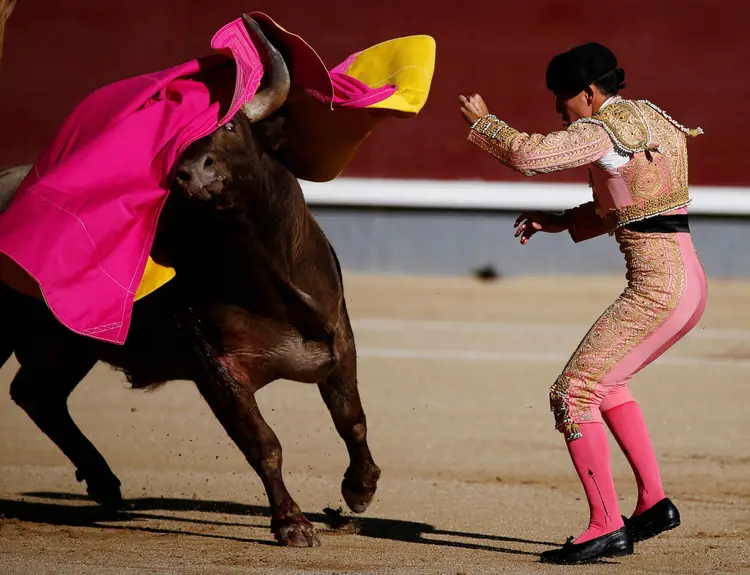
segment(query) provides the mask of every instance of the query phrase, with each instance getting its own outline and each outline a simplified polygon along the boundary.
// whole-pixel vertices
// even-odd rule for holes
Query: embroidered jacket
[[[477,120],[470,130],[469,141],[491,154],[506,166],[529,176],[589,165],[590,184],[593,190],[593,201],[566,211],[570,223],[569,232],[575,243],[614,230],[629,223],[684,208],[689,204],[686,135],[696,136],[704,132],[699,128],[692,130],[684,127],[648,100],[631,101],[615,96],[607,101],[593,117],[580,119],[564,130],[546,134],[528,134],[518,131],[491,114]]]

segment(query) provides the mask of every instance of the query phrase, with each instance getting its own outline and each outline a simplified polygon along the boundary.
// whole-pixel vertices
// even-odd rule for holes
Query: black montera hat
[[[577,94],[593,83],[610,73],[616,71],[618,84],[623,89],[624,71],[617,67],[617,59],[611,50],[600,44],[593,42],[575,47],[552,58],[546,72],[546,84],[548,89],[557,94]]]

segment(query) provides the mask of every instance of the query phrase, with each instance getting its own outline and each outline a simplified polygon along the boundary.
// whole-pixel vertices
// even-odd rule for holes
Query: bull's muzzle
[[[180,166],[175,175],[176,183],[187,192],[192,195],[201,195],[208,192],[207,188],[211,187],[221,181],[217,171],[216,160],[208,152],[192,160],[184,163]]]

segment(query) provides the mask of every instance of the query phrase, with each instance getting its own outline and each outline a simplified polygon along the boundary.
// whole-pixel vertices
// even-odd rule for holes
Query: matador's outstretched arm
[[[489,114],[473,123],[467,140],[493,156],[508,167],[529,176],[578,167],[594,162],[602,157],[613,148],[612,141],[604,129],[594,124],[574,123],[566,130],[553,132],[546,135],[540,134],[529,134],[518,131],[493,115]]]
[[[573,168],[592,163],[598,160],[614,148],[611,139],[604,129],[594,124],[574,123],[566,130],[553,132],[547,135],[522,133],[490,113],[475,122],[471,127],[468,138],[470,142],[489,153],[506,166],[525,175],[530,176]],[[576,243],[611,231],[612,225],[597,214],[594,201],[566,210],[569,234]]]

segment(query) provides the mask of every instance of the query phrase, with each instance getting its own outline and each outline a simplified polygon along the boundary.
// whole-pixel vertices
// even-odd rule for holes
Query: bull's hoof
[[[88,496],[94,501],[106,509],[111,510],[121,510],[124,506],[124,501],[120,490],[121,483],[115,475],[109,473],[98,475],[90,474],[86,475],[78,469],[76,472],[76,478],[78,482],[86,482]]]
[[[341,489],[342,495],[349,508],[355,513],[363,513],[371,503],[377,489],[377,483],[380,477],[381,473],[380,469],[373,463],[363,469],[355,469],[351,467],[345,473]]]
[[[319,547],[321,544],[313,526],[305,517],[290,517],[272,521],[272,528],[276,541],[281,545],[291,547],[299,547],[303,548],[312,547]]]

